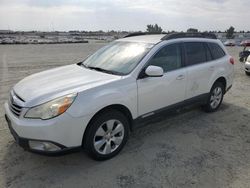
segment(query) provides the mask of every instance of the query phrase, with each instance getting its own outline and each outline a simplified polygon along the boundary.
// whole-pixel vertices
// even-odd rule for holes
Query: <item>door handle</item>
[[[184,75],[181,75],[177,76],[176,80],[183,80],[184,79]]]

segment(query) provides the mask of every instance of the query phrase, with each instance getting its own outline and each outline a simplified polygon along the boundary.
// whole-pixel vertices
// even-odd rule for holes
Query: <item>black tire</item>
[[[217,111],[217,110],[220,106],[223,100],[224,95],[225,91],[225,86],[220,82],[215,82],[211,89],[207,100],[205,105],[203,107],[204,111],[207,112],[213,112]],[[214,95],[215,89],[218,89],[216,88],[220,88],[221,92],[222,92],[221,95],[220,101],[219,98],[217,102],[216,105],[212,105],[212,98]]]
[[[126,143],[128,139],[129,135],[129,122],[127,118],[124,114],[119,111],[115,110],[109,110],[107,111],[102,113],[98,115],[90,122],[89,126],[85,135],[85,137],[83,145],[90,157],[94,159],[95,160],[106,160],[111,158],[117,155],[122,149]],[[110,120],[110,121],[117,120],[118,123],[119,121],[119,125],[122,124],[124,129],[123,136],[123,138],[119,146],[114,144],[116,143],[112,141],[112,137],[111,139],[110,137],[108,141],[106,137],[109,131],[104,129],[105,125],[108,130],[107,126],[106,122]],[[108,154],[104,154],[100,153],[101,149],[98,151],[97,150],[94,143],[97,143],[99,140],[94,140],[98,137],[100,137],[101,141],[106,140],[101,148],[103,147],[104,147],[103,152],[102,150],[103,153],[105,148],[106,151],[106,144],[109,142],[110,147],[112,151],[112,147],[113,145],[116,149],[112,152]],[[101,129],[105,131],[105,136],[99,136],[96,135],[98,130],[99,130]],[[113,129],[114,129],[119,126],[115,124],[117,122],[114,122],[114,125]],[[115,136],[116,135],[112,136],[114,138]]]
[[[250,72],[245,71],[245,74],[248,76],[250,76]]]

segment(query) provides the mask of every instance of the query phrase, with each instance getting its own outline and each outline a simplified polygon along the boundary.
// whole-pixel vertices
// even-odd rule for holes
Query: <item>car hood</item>
[[[13,89],[18,96],[25,101],[25,106],[29,107],[46,102],[55,98],[72,93],[83,91],[87,89],[95,87],[99,85],[107,83],[121,78],[121,76],[113,75],[88,69],[75,64],[73,65],[64,66],[57,68],[53,69],[34,74],[25,78],[16,84]]]

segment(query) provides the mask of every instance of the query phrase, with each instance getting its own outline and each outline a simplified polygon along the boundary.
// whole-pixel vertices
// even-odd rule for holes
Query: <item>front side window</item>
[[[152,65],[162,67],[165,73],[166,72],[171,71],[179,68],[182,66],[181,61],[181,52],[179,44],[171,44],[164,47],[155,54],[154,57],[150,60],[149,65]]]
[[[152,47],[154,45],[147,43],[133,42],[129,42],[115,41],[117,42],[113,42],[97,51],[83,62],[82,65],[87,68],[94,69],[98,71],[103,71],[108,73],[112,73],[116,74],[125,75],[131,72]]]
[[[189,65],[193,65],[205,62],[207,61],[207,57],[205,45],[203,43],[199,42],[186,42],[185,44],[184,42],[186,54],[186,63],[189,67]]]

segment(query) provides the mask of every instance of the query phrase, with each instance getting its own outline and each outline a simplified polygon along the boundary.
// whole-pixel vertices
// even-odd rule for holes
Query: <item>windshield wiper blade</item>
[[[86,65],[82,62],[80,62],[77,64],[86,68],[88,68],[87,65]]]
[[[87,65],[82,62],[80,63],[79,64],[79,65],[84,67],[88,69],[92,69],[97,71],[104,72],[109,74],[120,75],[124,75],[121,73],[116,71],[108,70],[98,67],[90,66]]]
[[[98,71],[110,74],[119,75],[121,75],[121,73],[115,71],[109,70],[104,69],[99,67],[89,66],[83,65],[84,67]]]

